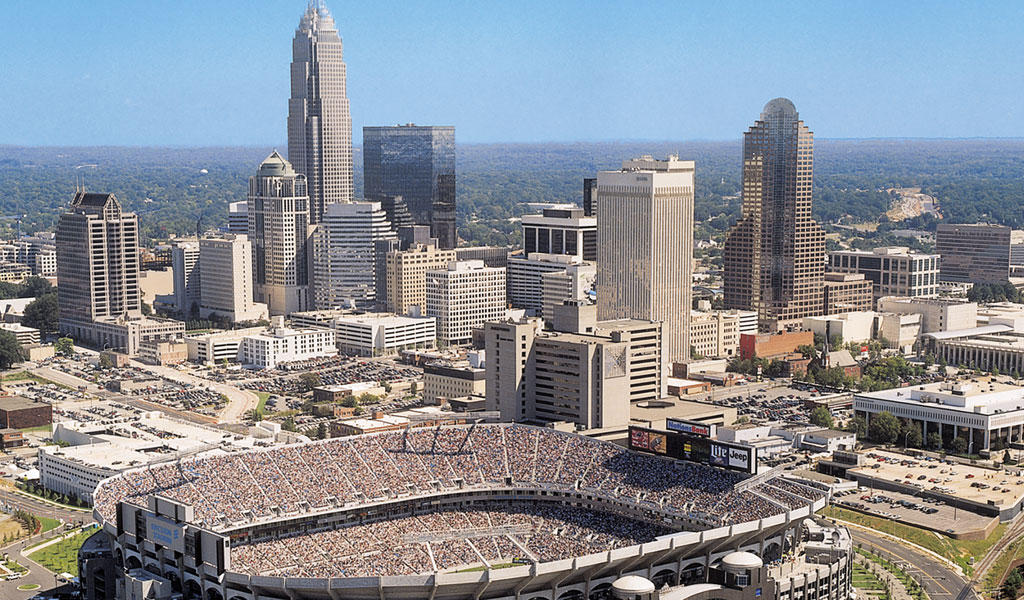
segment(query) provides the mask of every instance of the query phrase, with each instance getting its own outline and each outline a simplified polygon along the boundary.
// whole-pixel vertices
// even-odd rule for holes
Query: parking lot
[[[951,534],[963,534],[969,532],[983,530],[991,524],[995,517],[988,517],[971,512],[934,498],[925,498],[897,492],[862,489],[837,494],[834,500],[837,505],[855,509],[876,516]]]
[[[723,397],[719,392],[719,397],[711,401],[717,405],[737,408],[737,415],[741,417],[745,416],[752,421],[775,421],[808,422],[810,411],[803,406],[807,399],[823,395],[815,389],[803,390],[787,386],[781,386],[768,389],[755,389],[748,387],[731,387],[731,394]]]

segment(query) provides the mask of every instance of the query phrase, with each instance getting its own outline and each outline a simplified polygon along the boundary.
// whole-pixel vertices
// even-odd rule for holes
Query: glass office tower
[[[410,124],[398,126],[363,127],[364,195],[367,200],[379,200],[386,196],[402,196],[415,223],[430,226],[432,237],[438,238],[438,248],[453,249],[457,244],[455,220],[456,201],[455,196],[455,129],[450,126],[418,126]]]

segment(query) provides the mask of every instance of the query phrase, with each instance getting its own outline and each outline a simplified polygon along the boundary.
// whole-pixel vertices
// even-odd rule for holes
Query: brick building
[[[20,429],[52,425],[52,406],[47,403],[34,401],[27,398],[16,396],[0,397],[0,429]]]

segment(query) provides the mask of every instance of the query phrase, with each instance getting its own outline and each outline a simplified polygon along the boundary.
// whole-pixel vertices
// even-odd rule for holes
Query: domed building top
[[[737,551],[726,555],[721,560],[721,565],[724,570],[731,572],[743,571],[763,567],[763,560],[755,554],[749,552]]]
[[[631,575],[616,579],[612,585],[612,590],[613,594],[625,597],[631,597],[636,595],[653,593],[656,589],[654,583],[643,577]]]
[[[282,157],[275,149],[260,165],[257,174],[260,177],[278,177],[295,175],[295,171],[289,162]]]
[[[794,104],[788,98],[777,98],[768,102],[765,106],[762,112],[762,121],[766,115],[779,114],[786,114],[795,115],[797,111]]]

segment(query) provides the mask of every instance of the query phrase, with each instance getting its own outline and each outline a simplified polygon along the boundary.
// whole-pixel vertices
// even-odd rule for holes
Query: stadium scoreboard
[[[757,468],[756,449],[681,431],[663,431],[637,426],[629,426],[629,445],[630,449],[674,458],[751,474],[755,473]]]

